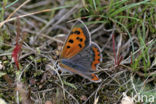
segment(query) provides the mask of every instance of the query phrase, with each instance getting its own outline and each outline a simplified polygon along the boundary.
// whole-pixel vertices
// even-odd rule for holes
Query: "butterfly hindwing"
[[[62,52],[60,56],[61,59],[65,59],[70,58],[74,56],[84,49],[89,46],[90,42],[90,34],[87,27],[85,25],[82,21],[78,20],[73,27],[72,30],[68,36],[68,37],[63,48]]]
[[[102,60],[101,50],[97,44],[93,42],[91,42],[90,46],[85,49],[70,59],[71,62],[77,64],[81,66],[83,66],[87,68],[88,68],[88,70],[92,71],[96,71],[96,69],[98,65]]]
[[[91,63],[91,69],[95,71],[97,68],[97,67],[100,63],[101,61],[102,63],[102,56],[100,47],[96,44],[97,43],[92,42],[91,47],[91,49],[93,53],[92,55],[93,59]]]

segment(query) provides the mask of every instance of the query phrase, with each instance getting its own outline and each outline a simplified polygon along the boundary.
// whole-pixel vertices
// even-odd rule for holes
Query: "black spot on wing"
[[[81,42],[83,41],[83,39],[79,37],[75,38]]]
[[[67,46],[68,50],[70,47],[71,46]]]
[[[79,40],[81,38],[78,37],[75,39]]]
[[[83,45],[79,44],[79,47],[82,48],[82,46]]]
[[[79,39],[81,43],[83,40],[82,38]]]
[[[80,33],[80,31],[76,31],[78,30],[74,31],[75,34],[79,35]]]
[[[73,43],[74,42],[71,38],[68,42]]]

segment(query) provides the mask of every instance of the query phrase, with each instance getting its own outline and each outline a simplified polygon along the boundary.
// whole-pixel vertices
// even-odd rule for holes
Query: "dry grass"
[[[148,100],[153,95],[156,103],[156,70],[156,26],[156,3],[148,0],[134,0],[130,1],[126,0],[109,0],[80,0],[82,1],[74,0],[45,0],[41,1],[33,0],[28,0],[24,2],[16,0],[15,4],[11,5],[11,1],[4,0],[0,2],[0,45],[0,98],[4,99],[9,104],[33,104],[31,103],[40,104],[44,104],[48,102],[52,102],[52,104],[119,104],[123,96],[123,92],[132,97],[132,94],[136,96],[144,95],[148,96]],[[103,61],[100,65],[99,69],[97,73],[102,80],[102,82],[97,84],[89,81],[77,75],[73,75],[66,73],[61,73],[57,71],[54,65],[58,56],[66,35],[70,32],[72,26],[75,22],[75,20],[80,18],[84,21],[91,33],[92,39],[95,42],[101,47],[103,56]],[[20,21],[20,28],[21,32],[19,41],[22,42],[21,52],[19,54],[19,66],[20,70],[17,70],[16,66],[12,59],[11,55],[16,43],[16,35],[18,31],[18,25],[16,24],[18,17]],[[145,99],[142,101],[138,101],[138,104],[149,104],[150,102]]]

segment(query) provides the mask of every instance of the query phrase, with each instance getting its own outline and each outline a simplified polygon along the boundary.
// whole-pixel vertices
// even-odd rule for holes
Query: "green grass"
[[[3,4],[2,2],[3,6],[0,6],[3,8],[0,8],[0,12],[2,9],[2,12],[4,8],[3,7],[4,5],[5,9],[8,8],[18,2],[20,0],[15,0],[15,1],[7,5],[6,5],[8,2],[8,0],[3,0]]]
[[[109,5],[103,7],[99,7],[98,12],[102,12],[104,8],[105,9],[108,8],[108,12],[104,13],[103,13],[100,15],[94,15],[93,7],[95,8],[97,7],[93,4],[97,4],[91,1],[93,0],[89,0],[89,3],[92,5],[87,6],[91,8],[90,10],[92,13],[89,17],[99,17],[103,18],[103,21],[97,21],[94,23],[110,23],[108,22],[112,21],[118,25],[121,25],[123,29],[123,31],[127,32],[127,35],[128,33],[130,40],[132,37],[132,36],[130,32],[129,28],[131,28],[137,23],[138,25],[142,25],[143,30],[138,29],[137,31],[138,37],[140,43],[140,47],[144,47],[144,49],[142,49],[140,57],[139,57],[136,59],[135,60],[133,55],[133,60],[132,60],[135,65],[133,66],[132,64],[133,69],[136,69],[139,63],[143,58],[143,65],[144,69],[146,69],[150,67],[150,63],[149,52],[152,45],[151,44],[148,48],[145,44],[145,27],[144,22],[145,22],[151,19],[145,16],[145,19],[147,20],[143,20],[143,18],[138,17],[141,15],[146,15],[146,12],[153,3],[155,7],[155,2],[150,2],[149,0],[145,0],[140,2],[134,3],[129,3],[126,5],[124,4],[128,2],[128,0],[116,1],[116,2],[113,0],[110,1]],[[132,10],[136,12],[137,12],[138,8],[140,5],[144,5],[145,6],[140,14],[136,14],[132,17],[131,15],[130,17],[130,11]],[[153,12],[154,12],[154,7],[152,7],[150,12],[150,16],[151,18],[156,16]],[[124,21],[126,19],[131,21],[131,22],[127,24],[123,23],[123,19]],[[132,41],[131,40],[132,47],[132,55],[134,52],[134,46]],[[154,27],[152,27],[152,33],[155,32]],[[152,23],[148,25],[151,27]],[[124,11],[127,14],[123,14]],[[134,10],[132,9],[136,9],[136,11]],[[144,13],[145,11],[145,14],[141,14]],[[154,16],[151,15],[154,14]],[[152,43],[155,44],[155,43],[156,42]],[[142,33],[142,37],[141,35]]]
[[[7,0],[3,0],[3,4],[0,5],[0,7],[3,7],[1,8],[0,9],[1,13],[0,14],[0,21],[3,21],[4,20],[4,16],[5,8],[7,4],[8,1]]]

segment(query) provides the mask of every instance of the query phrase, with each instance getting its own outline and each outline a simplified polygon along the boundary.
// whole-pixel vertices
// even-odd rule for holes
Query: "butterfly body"
[[[60,58],[59,67],[64,70],[77,74],[87,79],[88,79],[93,82],[100,82],[101,80],[96,76],[94,72],[95,72],[98,65],[102,60],[102,58],[101,51],[99,47],[96,43],[92,42],[91,41],[90,33],[85,25],[82,21],[78,21],[74,26],[72,29],[71,33],[69,34],[61,53]]]

